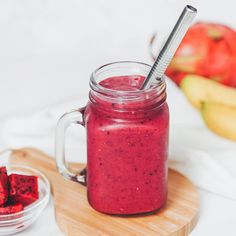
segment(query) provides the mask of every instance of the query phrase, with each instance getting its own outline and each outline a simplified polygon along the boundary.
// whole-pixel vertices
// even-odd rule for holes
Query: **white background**
[[[185,4],[192,4],[198,8],[199,12],[196,20],[205,20],[223,22],[232,25],[236,25],[235,0],[216,1],[210,0],[187,1],[181,0],[98,0],[94,1],[88,0],[84,1],[80,0],[0,0],[0,117],[18,112],[24,113],[31,109],[40,108],[50,104],[81,96],[87,94],[89,76],[95,68],[105,63],[120,60],[135,60],[151,63],[148,51],[148,41],[154,31],[158,31],[160,40],[165,37],[173,26],[182,9]]]
[[[166,36],[174,24],[185,4],[192,4],[200,10],[196,20],[202,20],[222,22],[236,27],[236,0],[215,1],[211,0],[188,1],[180,0],[84,0],[20,0],[0,0],[0,118],[4,118],[27,114],[50,105],[74,99],[75,100],[87,96],[89,76],[94,69],[103,64],[114,61],[123,60],[134,60],[151,63],[148,51],[148,42],[153,32],[157,31],[161,42]],[[201,213],[200,222],[192,234],[194,236],[210,235],[219,236],[236,236],[235,222],[236,202],[201,190]],[[49,224],[53,212],[48,208],[44,214],[29,231],[27,235],[36,235],[37,231],[41,235],[53,235],[55,225],[54,220],[50,227],[42,227]]]

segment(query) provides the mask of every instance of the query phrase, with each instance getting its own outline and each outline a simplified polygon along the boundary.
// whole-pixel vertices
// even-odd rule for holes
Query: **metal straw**
[[[161,78],[166,70],[174,54],[181,42],[189,27],[197,12],[197,9],[189,5],[187,5],[183,10],[179,18],[172,31],[163,47],[160,52],[152,67],[141,88],[142,89],[148,88],[153,83],[157,80]]]

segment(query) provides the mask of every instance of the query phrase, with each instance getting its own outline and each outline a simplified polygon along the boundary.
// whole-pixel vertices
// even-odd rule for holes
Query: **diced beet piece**
[[[36,176],[29,176],[25,175],[11,174],[9,177],[9,181],[10,187],[9,196],[12,202],[15,203],[21,203],[25,206],[26,206],[32,203],[38,199],[39,198],[38,187],[38,177]]]
[[[17,203],[17,204],[5,206],[0,207],[0,215],[11,214],[19,212],[23,210],[24,208],[23,204],[19,203]]]
[[[6,167],[0,167],[0,206],[7,202],[8,198],[9,186],[8,177]]]

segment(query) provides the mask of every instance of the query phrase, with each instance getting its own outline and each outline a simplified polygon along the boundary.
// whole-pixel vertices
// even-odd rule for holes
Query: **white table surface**
[[[160,35],[160,42],[166,36],[173,25],[184,5],[191,3],[199,9],[198,20],[224,22],[236,27],[236,2],[232,0],[221,1],[205,0],[194,1],[174,0],[141,0],[137,1],[133,0],[127,1],[103,0],[93,1],[71,0],[65,1],[61,0],[35,1],[26,0],[22,1],[12,0],[13,1],[2,0],[0,6],[0,119],[29,113],[53,104],[85,96],[88,91],[88,82],[90,74],[96,67],[108,62],[122,60],[136,60],[151,63],[147,49],[148,41],[154,31],[158,31]],[[191,236],[213,235],[218,236],[226,235],[231,236],[236,235],[235,223],[236,219],[236,201],[231,200],[205,191],[200,190],[201,202],[201,212],[199,222]],[[41,235],[47,236],[60,235],[53,216],[53,206],[52,201],[35,224],[18,236]],[[4,144],[0,141],[0,147],[4,149]]]

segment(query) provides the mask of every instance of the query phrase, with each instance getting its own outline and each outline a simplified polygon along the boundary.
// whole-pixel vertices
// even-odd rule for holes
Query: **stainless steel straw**
[[[197,9],[192,6],[188,5],[183,9],[183,10],[179,18],[172,31],[163,47],[160,52],[152,67],[141,88],[142,89],[148,88],[153,83],[157,80],[161,78],[164,74],[174,54],[181,42],[183,38],[191,24],[192,21],[196,15],[197,11]]]

